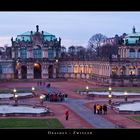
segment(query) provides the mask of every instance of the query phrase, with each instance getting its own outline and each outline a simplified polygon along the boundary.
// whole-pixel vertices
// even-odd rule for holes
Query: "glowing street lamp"
[[[58,63],[58,59],[56,59],[56,63]]]
[[[88,93],[89,87],[87,86],[86,85],[86,91],[88,95]]]
[[[36,90],[34,89],[36,88],[32,87],[32,91]]]
[[[107,89],[109,90],[109,94],[111,94],[112,88],[110,87]]]
[[[110,87],[108,88],[109,92],[108,96],[109,100],[109,104],[111,105],[112,101],[112,88]]]
[[[42,106],[44,101],[45,95],[41,95],[40,98],[40,102]]]
[[[14,88],[12,92],[13,94],[13,99],[15,99],[15,97],[17,90]]]
[[[36,95],[35,94],[35,87],[32,87],[32,94]]]
[[[14,94],[15,105],[18,105],[18,95],[16,94]]]
[[[109,105],[111,105],[112,101],[112,94],[110,94],[108,95],[109,101]]]
[[[13,92],[14,96],[15,95],[17,91],[14,87]]]
[[[124,98],[127,103],[127,98],[128,94],[126,90],[124,93]]]

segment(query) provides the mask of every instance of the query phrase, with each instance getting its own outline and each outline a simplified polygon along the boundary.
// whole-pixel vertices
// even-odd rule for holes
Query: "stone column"
[[[33,54],[33,50],[30,50],[30,57],[33,58],[34,57]]]
[[[27,70],[27,79],[33,79],[34,78],[33,75],[33,64],[31,62],[29,65],[28,63]]]
[[[54,66],[53,71],[53,78],[56,78],[56,66]]]
[[[138,58],[138,49],[135,49],[135,58]]]
[[[42,58],[43,58],[47,57],[45,55],[45,49],[43,47],[42,52]]]
[[[54,48],[54,59],[56,56],[56,50]]]
[[[109,71],[108,72],[107,76],[110,76],[112,72],[112,68],[109,64],[109,66],[107,66]]]
[[[15,58],[15,52],[13,47],[12,50],[12,59]]]
[[[27,52],[26,51],[27,55],[27,58],[31,57],[30,56],[28,47],[26,50]]]
[[[138,68],[136,66],[135,71],[135,75],[138,75]]]
[[[21,65],[18,71],[18,79],[21,79]]]
[[[129,49],[126,49],[126,58],[130,57],[129,56]]]
[[[20,48],[18,48],[18,57],[20,57]]]
[[[130,67],[126,66],[126,74],[128,77],[129,73],[129,68]]]

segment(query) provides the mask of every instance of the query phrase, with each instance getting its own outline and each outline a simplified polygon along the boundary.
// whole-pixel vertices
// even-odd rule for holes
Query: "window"
[[[130,59],[131,58],[135,58],[135,51],[132,47],[129,52]]]
[[[42,48],[38,47],[36,48],[35,48],[33,52],[34,58],[42,58],[41,49]]]
[[[15,58],[18,58],[18,48],[15,48]]]
[[[49,59],[53,59],[54,57],[54,53],[53,49],[48,49],[48,57]]]
[[[138,75],[140,75],[140,68],[138,68]]]
[[[26,54],[26,49],[27,48],[23,47],[21,49],[21,58],[26,58],[27,57]]]
[[[137,55],[138,58],[140,58],[140,50],[139,48]]]
[[[2,65],[0,65],[0,74],[2,74]]]

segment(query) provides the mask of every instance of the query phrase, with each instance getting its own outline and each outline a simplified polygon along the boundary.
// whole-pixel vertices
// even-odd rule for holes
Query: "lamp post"
[[[35,95],[35,91],[34,93],[35,90],[35,87],[32,87],[32,94]]]
[[[112,101],[112,88],[110,87],[108,88],[109,92],[109,96],[108,94],[109,101],[109,105],[111,105]]]
[[[56,59],[56,63],[58,63],[58,59]]]
[[[13,97],[13,98],[15,102],[15,106],[18,105],[18,94],[15,93]]]
[[[109,90],[109,94],[112,94],[112,88],[110,87],[107,89]]]
[[[124,98],[126,103],[127,101],[127,96],[128,94],[126,90],[124,93]]]
[[[40,98],[40,102],[42,106],[44,101],[45,95],[41,95]]]
[[[108,95],[109,101],[109,105],[113,104],[112,103],[112,94],[110,94]]]
[[[86,88],[86,93],[88,94],[89,87],[87,85]]]
[[[14,97],[17,91],[14,87],[13,91]]]

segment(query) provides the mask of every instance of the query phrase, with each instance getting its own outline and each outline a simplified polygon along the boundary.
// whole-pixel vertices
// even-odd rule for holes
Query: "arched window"
[[[115,66],[113,67],[112,68],[112,73],[113,77],[115,75],[117,75],[118,68]]]
[[[21,49],[21,58],[26,58],[27,57],[26,53],[27,55],[26,50],[26,49],[27,48],[23,47]]]
[[[126,67],[124,66],[123,65],[120,69],[120,75],[126,75]]]
[[[73,71],[74,69],[74,73],[78,73],[78,65],[74,65],[73,69],[74,67]]]
[[[18,48],[15,48],[15,58],[18,58]]]
[[[129,75],[135,75],[135,66],[129,66]]]
[[[0,65],[0,74],[2,74],[2,65]]]
[[[140,66],[138,66],[137,69],[137,74],[140,75]]]
[[[135,51],[132,47],[129,52],[130,59],[131,58],[135,58]]]
[[[35,58],[42,58],[41,48],[39,47],[37,47],[35,48],[34,49],[33,53],[34,57]]]
[[[140,50],[139,48],[137,55],[138,58],[140,58]]]
[[[49,50],[48,48],[48,57],[49,59],[53,59],[54,57],[54,50],[50,48]]]

